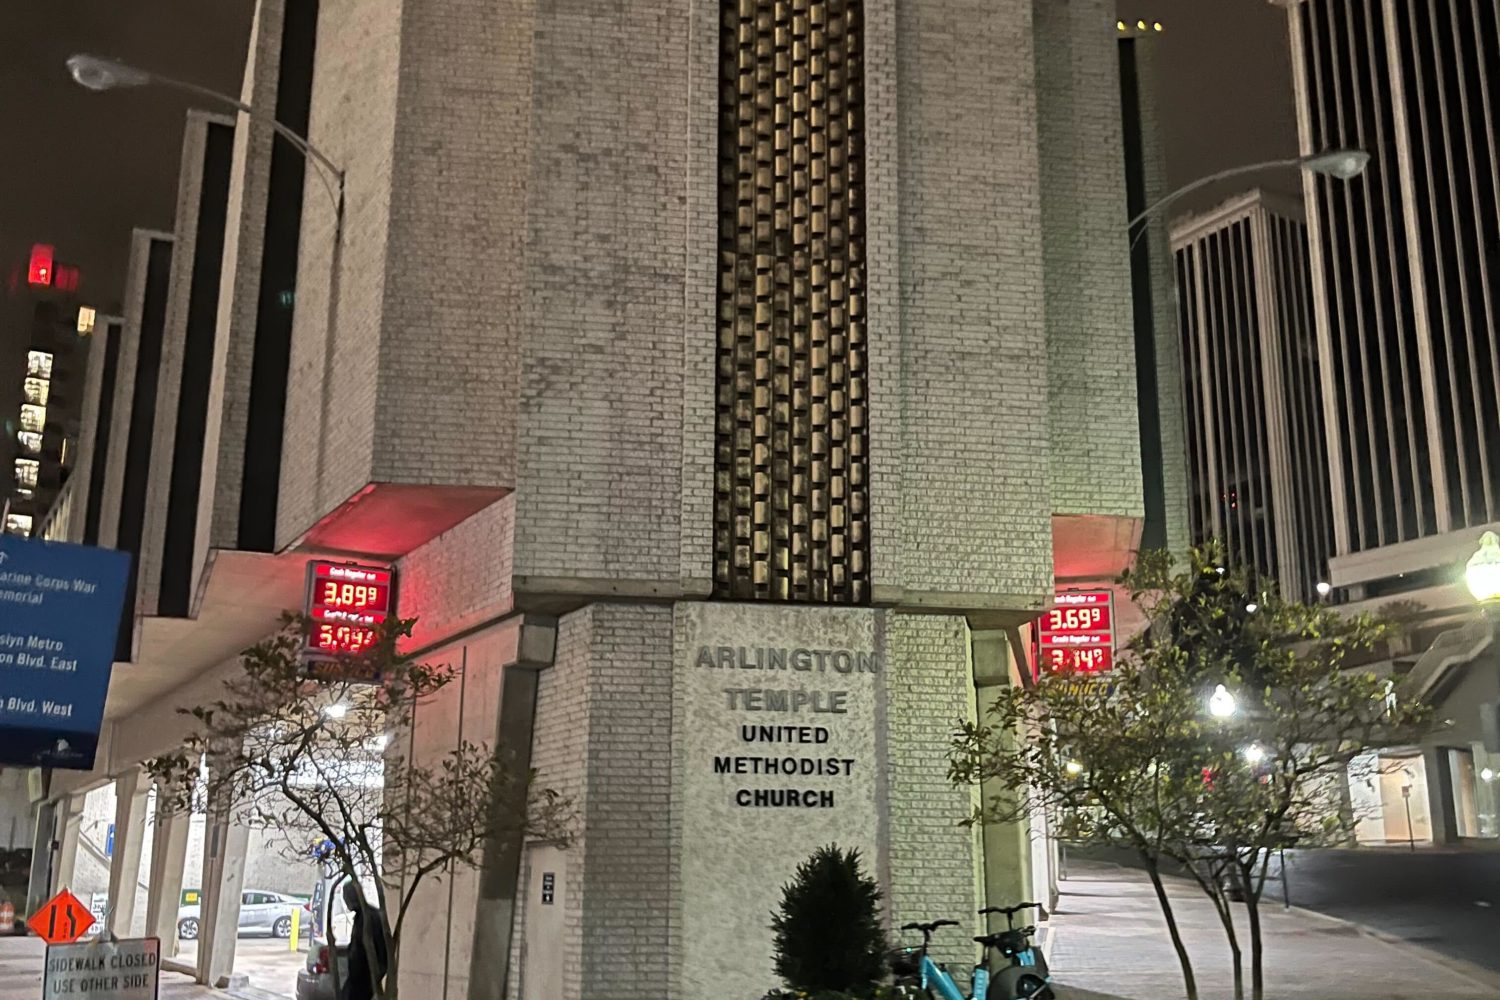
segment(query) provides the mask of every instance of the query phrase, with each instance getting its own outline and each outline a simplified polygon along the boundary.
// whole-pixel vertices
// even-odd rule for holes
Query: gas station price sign
[[[304,652],[314,658],[336,658],[365,651],[373,644],[378,634],[378,627],[394,613],[395,573],[388,567],[326,561],[308,562],[304,612],[313,622]]]
[[[1037,668],[1054,673],[1099,673],[1112,669],[1115,648],[1113,593],[1107,590],[1092,591],[1063,591],[1056,594],[1055,607],[1043,614],[1036,624]]]

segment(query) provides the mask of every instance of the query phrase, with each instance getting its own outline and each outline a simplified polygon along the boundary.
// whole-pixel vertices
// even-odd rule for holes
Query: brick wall
[[[1152,300],[1154,314],[1158,403],[1164,480],[1167,547],[1172,552],[1184,552],[1189,544],[1189,486],[1185,430],[1180,337],[1173,258],[1167,226],[1158,221],[1146,236],[1150,251]],[[1140,37],[1134,47],[1140,103],[1140,117],[1147,203],[1153,203],[1170,192],[1160,114],[1160,90],[1159,49],[1150,37]]]
[[[975,950],[970,939],[979,925],[976,912],[980,906],[977,831],[959,825],[970,816],[977,801],[972,791],[952,785],[947,776],[947,749],[957,722],[975,717],[968,628],[962,618],[892,614],[885,615],[889,668],[887,678],[888,719],[887,756],[889,797],[890,907],[893,927],[909,922],[955,919],[961,924],[935,939],[934,955],[958,968],[972,963]]]
[[[1138,516],[1143,514],[1128,250],[1126,197],[1120,110],[1118,45],[1113,0],[1034,0],[1038,129],[1042,165],[1041,208],[1049,398],[1052,511],[1059,514],[1093,513]]]
[[[167,528],[167,516],[188,324],[189,307],[195,290],[193,285],[208,133],[210,127],[233,127],[233,119],[190,110],[185,127],[178,182],[173,253],[155,413],[152,454],[157,457],[148,484],[140,566],[140,608],[143,614],[155,614],[161,581],[162,554]]]
[[[233,548],[237,538],[262,255],[264,245],[269,164],[273,132],[263,120],[240,114],[236,120],[212,377],[210,386],[194,561],[195,573],[206,563],[210,548]],[[257,108],[275,108],[282,20],[285,0],[257,0],[240,99]]]
[[[900,342],[892,345],[890,321],[872,331],[872,424],[887,428],[876,436],[872,487],[877,499],[875,575],[877,601],[885,587],[1038,600],[1050,584],[1051,510],[1046,461],[1047,389],[1038,369],[1046,355],[1030,0],[927,0],[897,6],[894,16],[895,61],[878,49],[884,73],[900,68],[894,87],[872,78],[871,126],[899,139],[897,206],[872,217],[871,224],[894,222],[899,256],[899,304],[890,300],[889,270],[876,270],[871,280],[885,283],[886,301],[872,306],[899,311]],[[871,29],[890,17],[875,6]],[[900,107],[874,105],[880,93]],[[890,198],[890,181],[871,190]],[[900,468],[895,497],[887,479]]]
[[[511,561],[514,520],[514,496],[498,501],[403,558],[399,563],[399,613],[406,618],[418,618],[412,640],[420,647],[511,611],[513,606]]]
[[[549,19],[537,24],[529,208],[527,338],[523,354],[516,555],[518,576],[605,578],[679,584],[679,554],[690,541],[679,536],[684,439],[684,341],[713,343],[713,327],[684,325],[689,93],[716,108],[713,76],[699,92],[689,85],[689,4],[626,0],[604,16],[593,7],[549,8]],[[698,378],[712,379],[712,368],[696,353],[689,355]],[[713,435],[711,422],[686,433]],[[693,286],[703,293],[707,287],[699,270]],[[689,453],[702,457],[704,445],[697,441]],[[714,265],[711,256],[693,266]]]
[[[539,684],[532,761],[540,786],[553,788],[571,799],[582,815],[591,804],[586,794],[590,749],[590,701],[588,690],[594,610],[591,606],[560,620],[554,664],[542,673]],[[562,950],[565,978],[563,1000],[583,1000],[583,917],[584,843],[576,840],[563,889],[567,931],[564,940],[548,945]],[[509,996],[519,996],[520,973],[525,937],[526,897],[519,893],[510,967]],[[530,886],[531,882],[524,855],[518,886]]]
[[[116,370],[116,387],[111,425],[112,429],[101,510],[99,545],[113,548],[117,543],[130,423],[135,406],[154,407],[155,399],[135,400],[134,391],[143,308],[145,304],[149,259],[152,244],[161,241],[172,243],[172,234],[135,228],[131,237],[131,251],[127,268],[120,348]]]
[[[289,368],[277,538],[281,545],[308,529],[333,508],[372,481],[376,435],[376,404],[387,300],[388,252],[401,235],[392,228],[391,202],[394,195],[426,202],[422,191],[392,191],[392,149],[395,139],[403,5],[385,0],[328,0],[320,4],[309,130],[309,140],[345,170],[345,205],[341,236],[337,234],[335,205],[317,171],[309,168],[305,178],[294,320]],[[442,407],[442,399],[429,399],[427,412],[409,415],[420,422]],[[330,317],[330,295],[336,288],[338,304]]]

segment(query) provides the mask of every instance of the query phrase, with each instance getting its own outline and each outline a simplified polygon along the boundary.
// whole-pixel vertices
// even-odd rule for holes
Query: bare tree
[[[480,864],[486,847],[512,838],[567,839],[571,804],[552,790],[537,787],[534,772],[517,767],[512,749],[465,741],[434,756],[413,758],[404,752],[400,736],[410,733],[416,708],[431,701],[456,675],[452,669],[421,664],[400,649],[416,620],[391,619],[379,629],[369,647],[335,661],[307,664],[302,652],[310,621],[288,612],[278,633],[242,653],[240,672],[225,684],[223,699],[182,711],[197,722],[181,751],[149,761],[148,768],[171,809],[185,811],[206,800],[228,810],[235,821],[256,829],[280,832],[284,854],[306,859],[311,833],[326,864],[357,886],[362,910],[370,913],[366,887],[373,886],[379,921],[363,920],[363,947],[377,998],[392,1000],[398,996],[401,944],[418,888],[428,880]],[[385,969],[378,968],[376,934],[389,956]],[[337,977],[336,946],[330,930],[330,948]]]

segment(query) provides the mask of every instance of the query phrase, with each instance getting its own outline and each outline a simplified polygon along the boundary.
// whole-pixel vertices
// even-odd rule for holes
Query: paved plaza
[[[1500,977],[1418,946],[1379,937],[1355,925],[1295,908],[1286,911],[1278,900],[1267,900],[1264,912],[1267,1000],[1491,1000],[1500,994]],[[1171,1000],[1184,996],[1180,970],[1151,887],[1144,873],[1098,862],[1072,863],[1051,926],[1051,965],[1063,1000]],[[1188,881],[1170,880],[1168,890],[1197,973],[1201,1000],[1232,1000],[1232,979],[1224,933],[1207,899]],[[1249,976],[1248,930],[1241,926],[1240,934]]]

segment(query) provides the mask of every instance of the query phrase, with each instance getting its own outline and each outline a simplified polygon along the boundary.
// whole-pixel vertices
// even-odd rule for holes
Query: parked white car
[[[242,895],[239,920],[239,936],[264,935],[276,938],[290,938],[292,929],[292,912],[307,905],[302,900],[288,895],[261,890],[245,890]],[[181,940],[197,940],[199,933],[200,905],[182,906],[179,911],[178,935]]]

